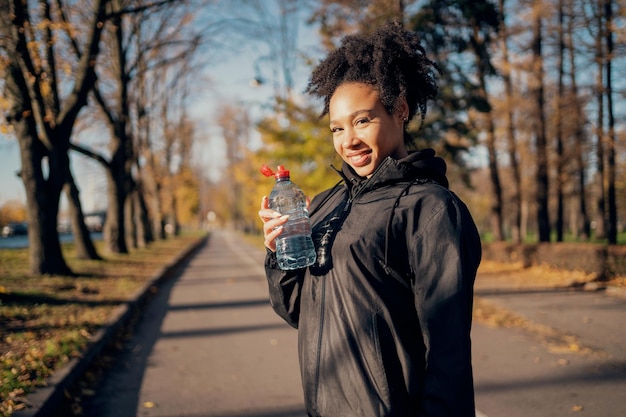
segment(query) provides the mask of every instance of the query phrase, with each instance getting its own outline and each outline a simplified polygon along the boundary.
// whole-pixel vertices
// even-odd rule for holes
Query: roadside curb
[[[605,288],[605,293],[608,295],[624,298],[626,298],[626,288],[623,287],[609,286]]]
[[[134,313],[150,295],[156,291],[161,283],[175,275],[182,264],[193,256],[199,248],[203,246],[209,239],[208,234],[201,238],[180,254],[171,262],[159,270],[152,279],[145,283],[134,295],[130,300],[115,309],[103,327],[96,332],[90,339],[82,355],[72,359],[60,369],[56,370],[48,380],[46,386],[36,389],[25,397],[26,408],[12,412],[12,417],[38,417],[51,416],[60,405],[66,391],[85,373],[93,361],[109,343],[118,330],[132,318]]]
[[[626,298],[626,287],[612,286],[607,286],[600,283],[594,282],[590,282],[584,285],[583,290],[588,292],[603,291],[606,295],[618,297],[622,298]]]

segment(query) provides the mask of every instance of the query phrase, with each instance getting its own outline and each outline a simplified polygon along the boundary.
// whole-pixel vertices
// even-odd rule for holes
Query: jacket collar
[[[381,163],[369,178],[359,176],[347,163],[343,163],[341,171],[336,170],[344,179],[352,195],[368,190],[376,188],[386,184],[404,181],[426,180],[435,182],[448,189],[449,184],[445,174],[447,169],[445,161],[441,158],[436,156],[433,149],[428,148],[423,150],[412,152],[406,157],[398,160],[388,157]]]

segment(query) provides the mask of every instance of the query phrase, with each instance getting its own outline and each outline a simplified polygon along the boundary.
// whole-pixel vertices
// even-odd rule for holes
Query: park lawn
[[[180,236],[152,243],[146,248],[131,250],[129,254],[105,254],[101,241],[95,244],[104,260],[75,260],[73,244],[64,244],[63,250],[67,263],[77,276],[31,276],[28,272],[28,249],[0,249],[0,416],[10,416],[13,411],[24,407],[23,399],[26,394],[45,384],[52,373],[73,358],[81,355],[90,337],[107,322],[113,311],[120,305],[128,301],[161,270],[205,236],[199,232],[184,234]]]

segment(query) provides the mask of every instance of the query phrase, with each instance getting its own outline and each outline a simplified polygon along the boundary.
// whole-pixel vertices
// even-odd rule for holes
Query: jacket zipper
[[[325,313],[325,288],[327,275],[325,274],[320,278],[322,279],[321,286],[320,316],[318,327],[318,331],[317,354],[315,372],[315,391],[314,395],[315,401],[315,409],[318,410],[319,377],[320,370],[321,352],[324,319]],[[347,215],[354,198],[349,196],[343,209],[342,217]],[[344,217],[341,223],[343,224]]]

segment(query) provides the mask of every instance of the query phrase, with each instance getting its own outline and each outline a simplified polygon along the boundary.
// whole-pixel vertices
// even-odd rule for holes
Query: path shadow
[[[114,415],[123,416],[136,416],[139,409],[139,397],[142,383],[147,366],[149,357],[161,335],[162,324],[169,309],[169,301],[173,289],[185,270],[195,257],[198,252],[208,245],[208,238],[193,250],[195,251],[174,267],[167,270],[159,286],[143,302],[143,307],[137,309],[138,315],[126,330],[127,338],[116,341],[113,351],[102,357],[100,362],[109,362],[108,366],[100,369],[100,376],[91,388],[95,395],[81,398],[82,415],[91,417],[110,416]],[[115,411],[111,410],[111,404],[115,405]],[[112,404],[111,397],[116,399]]]

